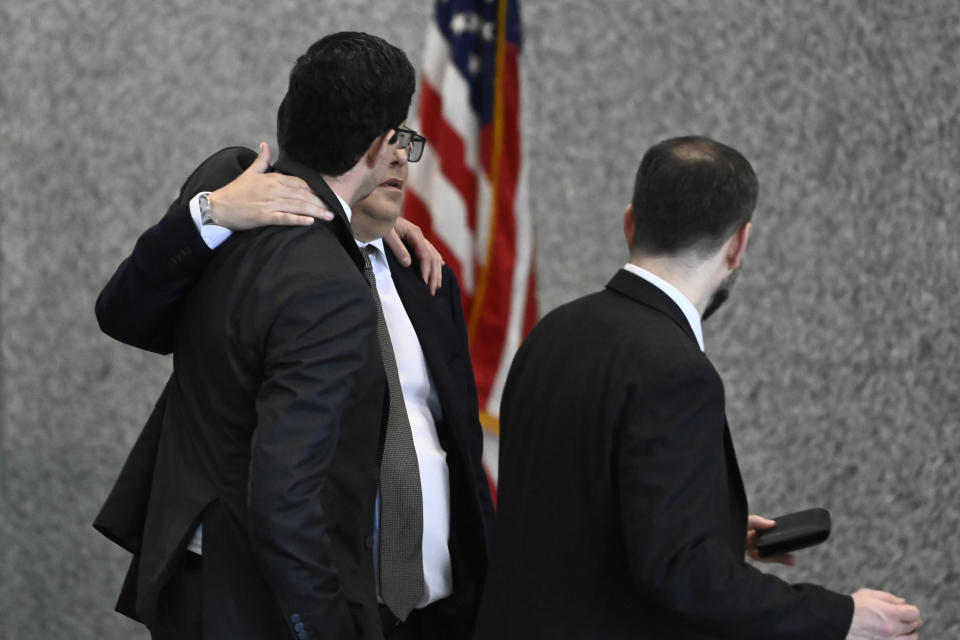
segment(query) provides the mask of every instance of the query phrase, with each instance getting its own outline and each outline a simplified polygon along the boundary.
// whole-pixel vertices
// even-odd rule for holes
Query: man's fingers
[[[871,595],[877,599],[894,604],[904,604],[906,600],[891,593],[879,590],[870,590]]]
[[[890,605],[882,610],[887,622],[884,626],[884,631],[892,636],[897,638],[911,634],[922,626],[919,609],[913,605],[901,604]]]
[[[443,276],[442,269],[444,263],[442,259],[436,262],[431,274],[430,289],[432,295],[435,295],[436,291],[442,286],[442,280]]]
[[[796,565],[796,557],[792,554],[784,554],[771,558],[772,561],[787,566],[791,566],[791,567]]]
[[[418,227],[417,231],[420,235],[420,240],[414,248],[420,262],[421,276],[428,285],[432,296],[435,294],[437,289],[440,288],[442,281],[442,270],[443,260],[438,250],[423,236]]]
[[[272,207],[278,211],[321,219],[328,221],[333,220],[333,214],[320,200],[310,201],[297,198],[280,198]]]
[[[431,295],[435,295],[437,287],[438,286],[435,281],[436,279],[433,272],[435,267],[428,261],[422,260],[420,262],[420,269],[422,278],[429,288]]]
[[[902,622],[911,624],[916,626],[911,626],[908,631],[915,629],[919,624],[921,622],[919,609],[916,606],[907,604],[892,605],[894,606],[896,618]]]
[[[305,181],[297,177],[279,173],[275,173],[270,175],[278,184],[290,190],[298,192],[307,192],[316,198],[309,186]]]
[[[775,521],[758,515],[748,515],[748,529],[765,530],[775,526]]]
[[[314,223],[315,218],[307,215],[300,215],[278,211],[273,211],[267,215],[263,226],[269,225],[292,226],[308,226]]]
[[[441,288],[442,280],[442,273],[443,259],[438,251],[424,236],[415,248],[420,264],[421,276],[430,289],[431,295],[435,295],[437,289]]]
[[[910,637],[914,636],[918,630],[922,625],[922,621],[916,620],[901,625],[893,631],[893,637],[897,638]]]
[[[404,241],[416,255],[420,263],[421,276],[433,295],[442,283],[442,269],[443,261],[441,255],[436,249],[425,237],[421,229],[416,225],[401,217],[397,219],[393,229],[387,237],[387,243],[404,266],[409,266],[410,262],[407,250],[403,245]],[[408,260],[404,260],[402,256],[407,256]]]
[[[774,556],[764,557],[760,557],[758,552],[751,552],[750,555],[756,561],[764,563],[775,563],[787,566],[795,566],[796,562],[796,557],[792,554],[785,554]]]
[[[246,171],[250,173],[258,173],[263,174],[269,169],[271,161],[271,154],[269,146],[266,142],[261,142],[259,146],[257,158]]]
[[[293,176],[287,176],[280,174],[271,174],[263,179],[267,181],[268,189],[264,189],[264,195],[268,193],[276,202],[281,203],[281,209],[285,206],[292,206],[289,201],[303,202],[313,208],[309,211],[290,211],[293,212],[314,215],[317,209],[329,213],[330,209],[310,188],[307,183]],[[333,219],[320,214],[324,219]]]
[[[391,250],[398,261],[405,267],[411,265],[411,258],[395,227],[393,227],[384,239],[387,245]]]

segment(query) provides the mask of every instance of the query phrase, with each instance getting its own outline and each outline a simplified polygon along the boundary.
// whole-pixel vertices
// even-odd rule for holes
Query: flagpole
[[[503,142],[503,68],[506,51],[506,35],[509,0],[498,0],[497,29],[495,61],[493,125],[493,137],[490,174],[491,184],[491,204],[487,243],[483,264],[477,281],[476,292],[472,301],[468,326],[468,337],[472,345],[482,311],[492,264],[499,207],[499,197],[501,189],[500,178]]]

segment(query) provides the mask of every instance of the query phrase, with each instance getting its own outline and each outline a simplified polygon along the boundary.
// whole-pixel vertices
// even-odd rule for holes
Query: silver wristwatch
[[[209,193],[201,193],[198,198],[198,202],[200,213],[201,226],[211,225],[215,224],[212,215],[211,204],[209,198]]]

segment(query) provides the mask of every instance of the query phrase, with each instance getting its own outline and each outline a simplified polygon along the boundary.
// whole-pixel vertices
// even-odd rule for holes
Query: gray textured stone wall
[[[920,604],[926,615],[926,638],[955,638],[960,630],[960,504],[960,436],[959,226],[956,204],[960,191],[960,5],[953,1],[751,1],[526,0],[525,140],[538,242],[539,294],[544,310],[599,287],[627,257],[619,223],[641,151],[660,138],[687,133],[709,134],[744,151],[759,172],[762,193],[744,271],[729,307],[706,325],[706,346],[727,381],[728,411],[754,511],[771,515],[816,504],[832,510],[836,530],[829,544],[802,554],[799,568],[777,572],[791,580],[820,582],[848,592],[864,584],[889,588]],[[41,0],[25,3],[0,4],[0,324],[2,353],[0,415],[0,638],[146,638],[144,631],[111,611],[127,558],[89,526],[169,369],[169,361],[116,345],[98,332],[92,310],[95,295],[143,228],[159,217],[189,168],[219,146],[270,141],[286,72],[296,55],[322,33],[351,27],[378,33],[403,47],[418,64],[430,1],[125,2]]]

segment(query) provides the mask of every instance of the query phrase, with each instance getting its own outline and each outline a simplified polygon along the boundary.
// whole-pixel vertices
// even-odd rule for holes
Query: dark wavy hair
[[[341,32],[329,35],[314,43],[296,62],[291,72],[287,92],[278,110],[277,123],[278,144],[283,153],[325,175],[341,175],[354,166],[376,137],[401,124],[406,118],[415,88],[414,69],[403,51],[378,37],[358,32]]]
[[[651,255],[673,255],[691,250],[706,254],[716,250],[741,226],[751,219],[758,198],[758,180],[750,163],[735,149],[706,137],[688,136],[662,141],[649,149],[644,156],[637,171],[632,202],[635,224],[633,252]]]

